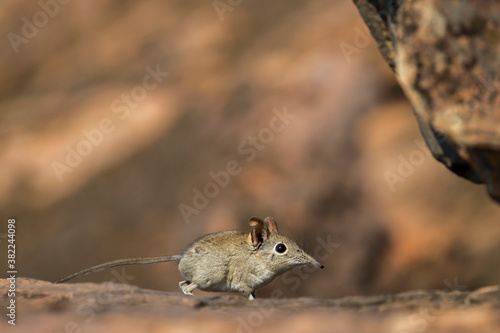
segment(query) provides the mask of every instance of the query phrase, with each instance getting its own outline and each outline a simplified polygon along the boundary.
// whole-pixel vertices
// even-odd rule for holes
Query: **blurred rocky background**
[[[320,254],[325,270],[295,272],[279,278],[256,295],[265,298],[278,289],[287,297],[307,296],[323,298],[398,292],[413,289],[446,289],[454,281],[470,290],[500,281],[499,208],[488,196],[484,188],[454,175],[432,157],[422,138],[410,106],[353,3],[349,1],[235,1],[195,2],[173,1],[73,1],[66,4],[48,0],[39,2],[3,2],[0,7],[0,122],[0,208],[3,220],[0,238],[5,245],[7,217],[17,220],[17,261],[19,276],[51,281],[97,263],[120,258],[180,253],[190,242],[207,233],[230,229],[247,230],[249,216],[276,217],[281,232],[293,238],[311,253]],[[143,288],[177,292],[181,278],[173,262],[153,266],[126,267],[127,282]],[[110,271],[78,279],[92,282],[118,280]]]

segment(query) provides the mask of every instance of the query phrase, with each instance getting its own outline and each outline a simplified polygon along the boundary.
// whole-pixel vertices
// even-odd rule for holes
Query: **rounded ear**
[[[251,226],[251,230],[249,236],[249,242],[255,247],[256,247],[265,240],[268,239],[269,231],[265,223],[260,219],[256,217],[251,217],[249,220],[249,225]]]
[[[269,232],[278,233],[278,231],[277,222],[273,219],[275,218],[270,217],[266,217],[264,221]]]

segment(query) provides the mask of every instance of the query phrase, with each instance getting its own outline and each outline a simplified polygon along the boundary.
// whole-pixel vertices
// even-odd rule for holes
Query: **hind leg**
[[[190,282],[191,281],[181,281],[180,283],[179,281],[179,286],[183,293],[187,295],[193,295],[192,291],[198,287],[198,284]]]

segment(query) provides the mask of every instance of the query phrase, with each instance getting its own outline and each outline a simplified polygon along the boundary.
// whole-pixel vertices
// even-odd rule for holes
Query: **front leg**
[[[255,300],[255,292],[250,292],[252,293],[244,293],[245,296],[247,296],[249,301],[251,301]]]

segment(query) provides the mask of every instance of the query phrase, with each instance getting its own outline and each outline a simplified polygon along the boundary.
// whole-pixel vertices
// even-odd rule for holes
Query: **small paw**
[[[192,292],[193,290],[197,288],[198,285],[189,281],[181,281],[180,283],[179,281],[179,286],[182,291],[184,294],[194,296]]]

